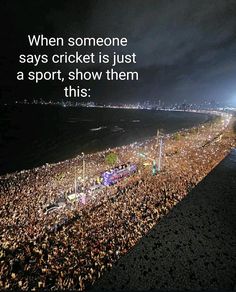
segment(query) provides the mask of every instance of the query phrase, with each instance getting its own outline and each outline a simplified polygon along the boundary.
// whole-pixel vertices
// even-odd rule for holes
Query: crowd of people
[[[230,134],[230,124],[226,124],[222,118],[188,130],[182,130],[177,134],[165,135],[161,171],[156,175],[152,175],[150,166],[144,167],[145,158],[141,158],[137,153],[144,152],[148,157],[157,158],[158,142],[156,137],[114,149],[121,165],[130,161],[138,165],[138,171],[133,175],[121,180],[116,185],[104,187],[93,193],[88,191],[99,175],[107,169],[105,158],[111,149],[54,164],[48,164],[42,167],[7,175],[0,178],[0,263],[0,288],[35,290],[42,288],[54,290],[61,289],[74,289],[83,290],[91,285],[124,254],[166,214],[229,153],[230,149],[235,146],[235,136]],[[86,195],[86,205],[78,201],[71,202],[66,198],[75,190],[74,183],[76,177],[79,187]],[[51,213],[44,212],[46,206],[60,201],[64,202],[63,207]],[[86,159],[86,179],[82,181],[83,166],[83,159]]]

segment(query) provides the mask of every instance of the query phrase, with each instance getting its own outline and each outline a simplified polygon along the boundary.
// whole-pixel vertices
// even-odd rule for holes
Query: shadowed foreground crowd
[[[144,152],[150,157],[154,158],[157,152],[157,141],[153,138],[141,143],[135,143],[115,149],[121,164],[130,161],[137,163],[139,169],[137,173],[113,186],[104,188],[96,192],[86,192],[97,176],[107,168],[104,159],[109,150],[85,156],[87,178],[82,190],[87,193],[85,206],[79,202],[67,203],[60,209],[51,213],[44,213],[44,207],[60,200],[65,201],[67,196],[73,189],[75,173],[79,180],[82,175],[82,157],[78,156],[74,159],[55,164],[48,165],[31,170],[5,176],[0,178],[0,280],[0,288],[23,289],[23,290],[44,288],[49,289],[76,289],[83,290],[88,287],[108,269],[160,220],[175,205],[224,158],[235,145],[235,137],[229,133],[228,128],[224,129],[221,121],[217,120],[213,126],[208,124],[188,131],[184,130],[174,135],[166,136],[164,145],[163,170],[154,177],[151,173],[151,166],[144,167],[142,159],[138,156],[138,152]]]

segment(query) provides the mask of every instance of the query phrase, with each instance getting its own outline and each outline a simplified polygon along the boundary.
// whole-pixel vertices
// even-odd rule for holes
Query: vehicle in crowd
[[[137,171],[137,167],[135,164],[131,164],[127,163],[128,164],[125,164],[105,172],[102,175],[103,181],[103,185],[108,186],[113,185],[122,179],[131,175]]]

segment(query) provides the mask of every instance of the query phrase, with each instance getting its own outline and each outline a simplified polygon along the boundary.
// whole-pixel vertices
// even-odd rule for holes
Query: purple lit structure
[[[132,175],[137,170],[137,166],[135,164],[131,164],[131,165],[124,166],[120,169],[121,168],[116,168],[109,171],[104,172],[102,175],[103,180],[103,184],[106,186],[108,186],[112,185],[116,183],[121,179],[128,176]]]

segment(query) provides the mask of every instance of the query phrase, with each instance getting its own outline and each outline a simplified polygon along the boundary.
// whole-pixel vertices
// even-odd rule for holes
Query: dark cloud
[[[44,1],[18,1],[14,5],[12,1],[4,2],[6,14],[4,19],[7,27],[3,37],[9,41],[6,45],[7,50],[14,51],[13,49],[25,48],[26,36],[28,32],[41,32],[49,34],[81,36],[126,36],[129,41],[129,46],[121,51],[128,52],[137,52],[138,65],[131,67],[139,71],[141,79],[137,82],[103,82],[99,84],[92,84],[95,97],[110,100],[118,99],[122,101],[131,100],[138,100],[151,97],[162,98],[171,101],[181,101],[185,99],[189,101],[201,100],[206,97],[213,98],[217,100],[229,100],[236,95],[235,77],[236,71],[236,0],[230,0],[154,0],[144,0],[113,1],[109,0],[89,1]],[[13,44],[12,35],[16,37],[16,45]],[[116,49],[118,53],[122,50]]]

